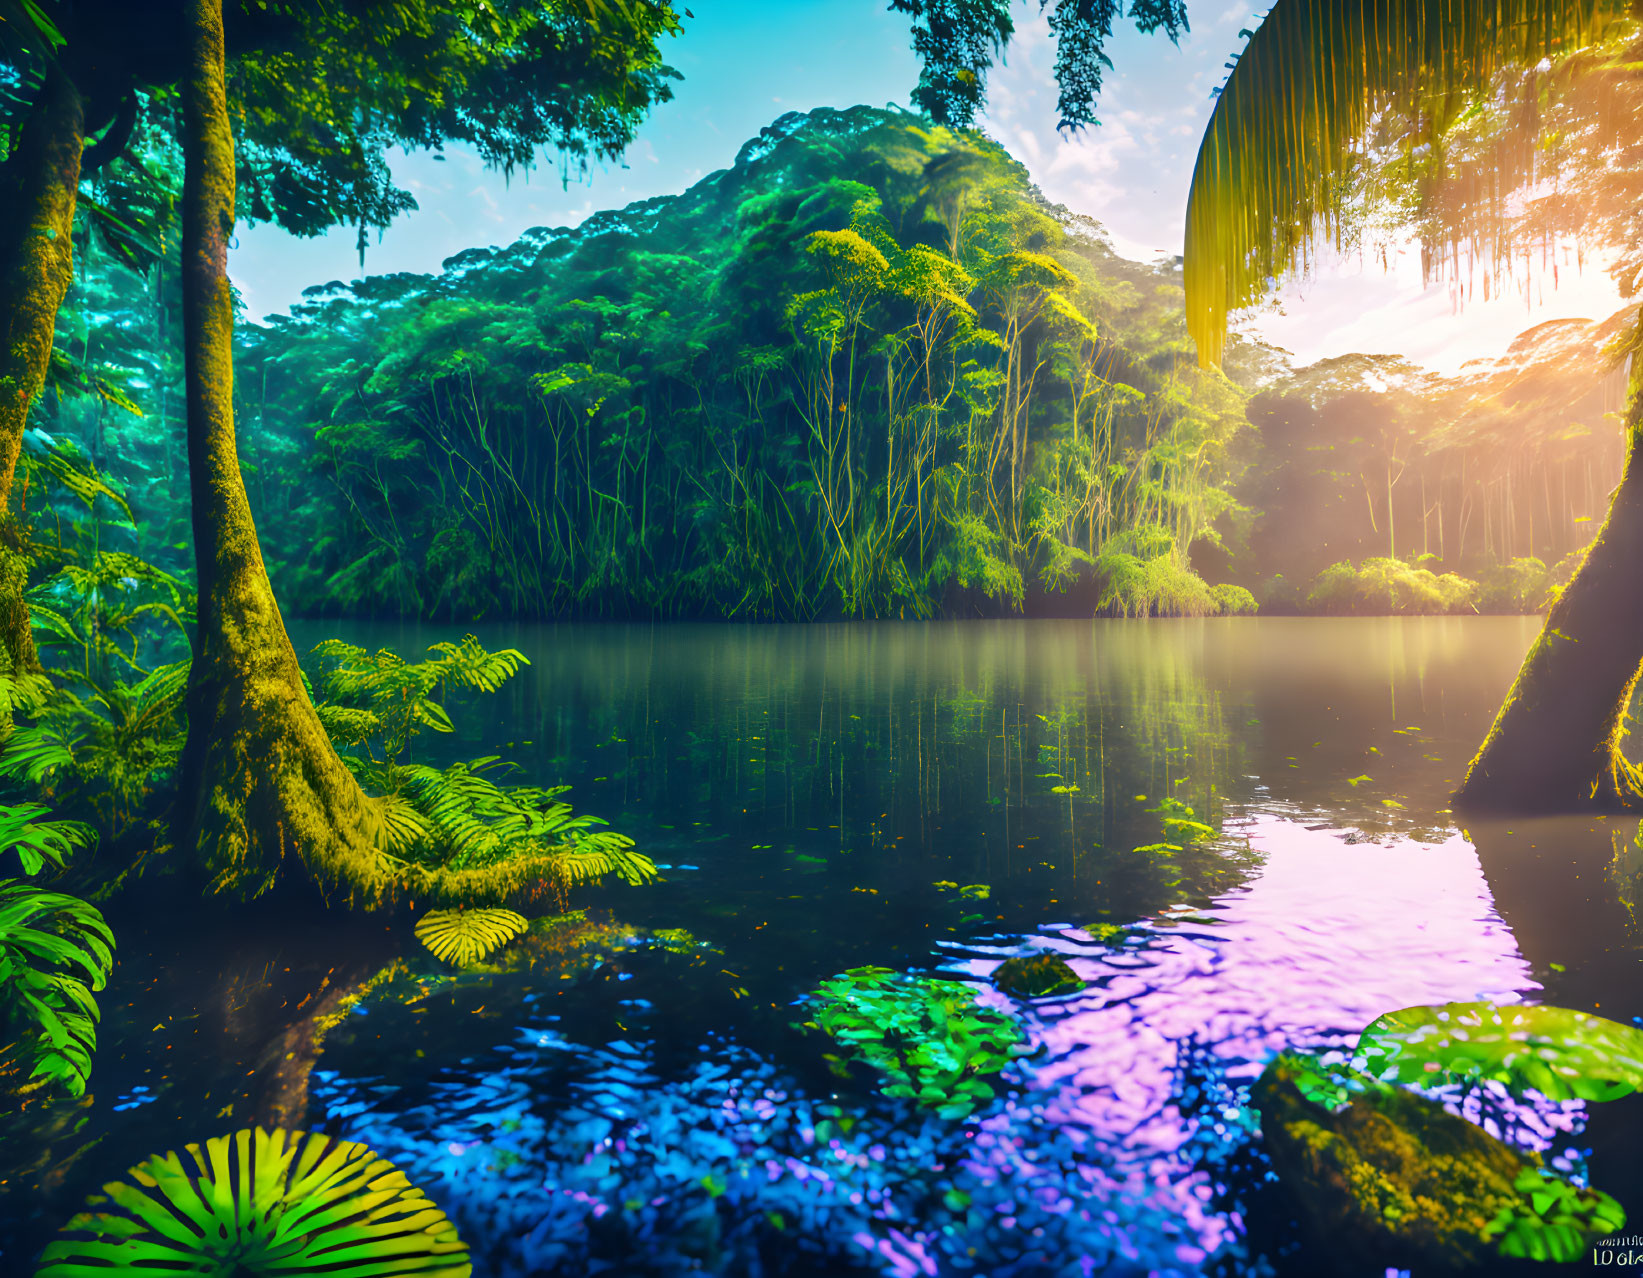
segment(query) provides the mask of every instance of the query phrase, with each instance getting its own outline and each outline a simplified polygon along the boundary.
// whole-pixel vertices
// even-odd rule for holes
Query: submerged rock
[[[1013,996],[1027,998],[1075,992],[1084,989],[1085,983],[1066,962],[1052,954],[1042,953],[1034,956],[1019,956],[1008,959],[994,972],[992,980],[998,989]]]
[[[1297,1082],[1315,1067],[1303,1059],[1281,1055],[1268,1066],[1252,1090],[1264,1138],[1278,1176],[1302,1211],[1303,1223],[1339,1257],[1360,1257],[1379,1273],[1381,1265],[1447,1271],[1499,1263],[1502,1255],[1533,1255],[1533,1240],[1525,1251],[1513,1236],[1563,1234],[1556,1249],[1588,1250],[1590,1241],[1613,1228],[1591,1228],[1588,1219],[1606,1196],[1541,1177],[1539,1159],[1523,1154],[1416,1093],[1396,1087],[1371,1088],[1337,1112],[1306,1098]],[[1556,1185],[1569,1207],[1551,1219],[1534,1211],[1535,1188]]]

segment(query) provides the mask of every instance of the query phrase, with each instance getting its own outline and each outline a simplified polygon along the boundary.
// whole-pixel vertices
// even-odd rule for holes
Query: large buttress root
[[[188,739],[182,763],[178,823],[179,847],[197,850],[212,873],[214,888],[252,896],[271,885],[288,853],[294,855],[319,883],[368,904],[380,899],[389,885],[388,864],[377,850],[378,810],[341,762],[313,709],[268,580],[237,459],[232,408],[232,299],[225,263],[234,218],[235,162],[225,96],[221,0],[188,0],[190,54],[184,96],[186,159],[182,259],[190,480],[199,587],[198,628],[188,694]]]
[[[15,669],[39,669],[24,595],[28,564],[22,553],[21,512],[12,510],[11,491],[30,408],[44,384],[52,350],[56,316],[72,279],[72,231],[84,138],[84,109],[80,93],[59,67],[49,67],[19,138],[17,149],[0,168],[0,642]]]
[[[1495,721],[1454,797],[1457,811],[1510,813],[1591,811],[1643,807],[1643,775],[1621,752],[1627,706],[1643,665],[1643,384],[1635,376],[1627,418],[1627,457],[1622,481],[1612,496],[1608,516],[1578,570],[1549,613]]]

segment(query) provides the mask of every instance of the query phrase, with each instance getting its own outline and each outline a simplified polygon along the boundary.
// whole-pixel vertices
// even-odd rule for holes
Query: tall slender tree
[[[87,115],[82,95],[92,85],[107,109],[110,146],[122,147],[142,91],[172,85],[181,90],[185,168],[183,271],[190,476],[199,582],[199,608],[178,821],[180,845],[201,851],[219,887],[254,893],[271,883],[286,853],[296,854],[317,877],[373,899],[390,887],[377,811],[337,756],[313,711],[268,581],[236,456],[232,407],[232,306],[225,261],[241,183],[249,189],[255,214],[309,234],[341,221],[378,226],[415,202],[394,186],[380,158],[388,143],[427,147],[464,139],[499,167],[528,164],[547,146],[571,163],[619,155],[648,108],[671,94],[656,42],[680,27],[669,0],[415,0],[386,7],[367,0],[170,0],[144,7],[118,0],[0,0],[8,43],[0,46],[28,115],[17,146],[8,146],[0,181],[13,183],[18,269],[0,278],[0,311],[27,332],[7,335],[22,374],[0,388],[0,460],[8,477],[51,347],[56,310],[71,273],[68,245]],[[26,565],[0,552],[0,620],[19,632],[3,641],[17,662],[32,660],[22,595]],[[230,121],[230,94],[246,139],[237,157]]]

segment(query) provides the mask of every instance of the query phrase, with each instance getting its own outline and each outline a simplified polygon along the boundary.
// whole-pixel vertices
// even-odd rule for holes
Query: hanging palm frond
[[[1262,296],[1275,278],[1306,265],[1315,244],[1342,241],[1344,197],[1363,158],[1359,146],[1377,109],[1396,102],[1411,110],[1410,148],[1438,140],[1467,103],[1486,90],[1502,68],[1536,62],[1580,47],[1632,7],[1618,0],[1408,0],[1277,0],[1239,58],[1223,88],[1200,148],[1188,202],[1185,259],[1188,324],[1204,365],[1220,363],[1229,312]]]
[[[508,909],[452,909],[432,911],[424,916],[415,927],[415,935],[437,958],[462,966],[477,962],[527,929],[528,921],[521,915]]]
[[[317,1133],[244,1129],[145,1161],[103,1188],[45,1249],[35,1278],[69,1278],[124,1272],[282,1274],[345,1273],[352,1278],[470,1278],[469,1251],[446,1216],[394,1166],[364,1145]]]

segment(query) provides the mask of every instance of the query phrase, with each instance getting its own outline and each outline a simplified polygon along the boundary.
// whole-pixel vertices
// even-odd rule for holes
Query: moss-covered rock
[[[1027,998],[1075,992],[1084,989],[1085,983],[1066,962],[1052,954],[1042,953],[1034,956],[1017,956],[1007,960],[993,973],[993,982],[998,989],[1013,996]]]
[[[1606,1196],[1541,1177],[1538,1159],[1514,1149],[1416,1093],[1399,1088],[1371,1087],[1336,1112],[1306,1098],[1300,1085],[1316,1067],[1304,1059],[1283,1055],[1270,1064],[1254,1087],[1253,1098],[1276,1172],[1300,1208],[1303,1222],[1336,1254],[1361,1256],[1368,1265],[1447,1271],[1500,1263],[1501,1255],[1529,1255],[1538,1249],[1505,1245],[1515,1232],[1568,1233],[1555,1250],[1588,1248],[1590,1240],[1614,1228],[1597,1226]],[[1533,1187],[1555,1183],[1572,1205],[1554,1221],[1535,1211]]]

